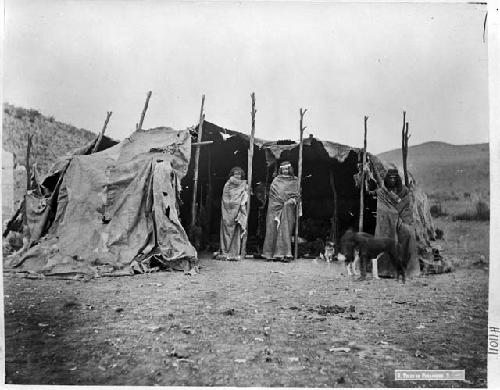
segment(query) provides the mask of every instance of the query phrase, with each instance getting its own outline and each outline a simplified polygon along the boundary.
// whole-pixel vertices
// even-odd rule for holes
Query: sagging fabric
[[[220,256],[225,259],[232,260],[240,259],[241,255],[241,246],[243,237],[246,233],[247,213],[246,207],[248,199],[248,188],[247,181],[231,176],[224,186],[221,203],[220,247]]]
[[[163,256],[167,261],[171,261],[186,258],[195,258],[197,254],[194,248],[190,243],[187,235],[179,219],[179,213],[177,201],[177,195],[180,191],[180,180],[172,169],[169,162],[162,161],[155,164],[153,175],[152,196],[153,194],[153,208],[155,235],[155,246],[159,249]],[[145,254],[150,250],[143,250]]]
[[[416,237],[415,230],[413,226],[413,214],[411,192],[405,186],[396,194],[383,187],[376,189],[377,199],[377,216],[375,233],[375,237],[387,237],[392,238],[402,245],[404,256],[408,257],[406,261],[407,265],[406,270],[406,275],[411,277],[420,274],[420,269],[417,254]],[[391,276],[395,271],[389,260],[382,256],[378,262],[378,272],[380,276]],[[401,219],[398,226],[398,218],[402,218]]]
[[[275,258],[292,257],[291,244],[291,238],[294,231],[297,205],[299,197],[299,184],[298,180],[295,176],[283,175],[278,175],[273,181],[270,186],[268,207],[266,223],[266,234],[263,249],[263,257],[268,258]]]
[[[178,264],[188,262],[189,266],[197,261],[197,253],[189,241],[178,217],[177,200],[180,179],[186,174],[191,151],[190,136],[187,131],[177,131],[167,128],[136,131],[118,145],[94,154],[73,156],[64,175],[59,193],[57,213],[45,239],[21,256],[12,259],[6,267],[23,272],[34,272],[46,275],[80,273],[91,277],[106,273],[129,273],[139,261],[147,270],[153,257],[168,268],[176,268]]]

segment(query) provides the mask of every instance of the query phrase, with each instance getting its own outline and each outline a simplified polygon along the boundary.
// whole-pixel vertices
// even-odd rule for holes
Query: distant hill
[[[466,145],[453,145],[442,142],[428,142],[419,145],[411,146],[408,152],[408,168],[418,182],[422,184],[425,191],[430,194],[437,193],[454,193],[461,196],[464,192],[480,193],[484,196],[489,196],[489,143]],[[401,149],[396,149],[378,155],[383,161],[395,163],[400,168],[402,165]]]
[[[23,108],[4,103],[3,110],[3,149],[7,151],[15,154],[15,159],[17,164],[25,165],[27,138],[28,133],[33,133],[32,144],[32,150],[30,160],[37,163],[39,172],[43,175],[57,159],[74,149],[82,146],[94,139],[97,135],[90,131],[84,129],[80,129],[70,125],[56,121],[53,117],[48,117],[43,115],[36,110]]]

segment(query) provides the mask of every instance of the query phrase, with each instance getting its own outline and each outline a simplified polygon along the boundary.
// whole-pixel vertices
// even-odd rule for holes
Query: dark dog
[[[340,251],[346,258],[346,263],[354,262],[355,250],[359,250],[360,262],[360,267],[361,275],[359,280],[366,280],[366,268],[368,259],[378,259],[381,254],[386,253],[397,272],[397,281],[401,274],[402,282],[405,283],[406,277],[405,273],[406,265],[405,249],[392,238],[376,238],[368,233],[356,232],[349,229],[345,233],[341,240],[341,246]],[[376,260],[374,261],[374,275],[376,275]]]

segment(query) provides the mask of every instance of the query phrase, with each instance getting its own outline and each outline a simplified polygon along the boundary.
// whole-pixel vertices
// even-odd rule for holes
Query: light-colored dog
[[[333,260],[335,256],[335,246],[333,242],[328,240],[325,244],[324,251],[320,254],[319,258],[329,263],[331,263]]]

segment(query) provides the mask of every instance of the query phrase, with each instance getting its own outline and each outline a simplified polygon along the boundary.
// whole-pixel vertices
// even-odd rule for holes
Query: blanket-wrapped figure
[[[248,200],[248,187],[247,182],[244,178],[245,172],[239,167],[233,167],[230,172],[229,178],[224,187],[221,203],[220,249],[220,254],[216,257],[221,260],[241,260],[242,242],[243,237],[246,233],[247,211],[246,209]]]
[[[403,184],[397,169],[389,169],[383,181],[383,186],[376,186],[375,192],[377,196],[377,221],[375,233],[375,237],[386,237],[395,239],[401,246],[402,256],[405,256],[406,272],[406,276],[414,276],[420,273],[419,263],[417,254],[415,229],[413,223],[411,191]],[[381,276],[388,276],[393,274],[394,270],[391,264],[384,256],[379,259],[377,273]]]
[[[299,196],[299,185],[298,178],[294,176],[292,167],[290,162],[286,161],[280,164],[279,173],[270,186],[267,216],[266,223],[266,234],[263,249],[263,257],[268,259],[287,260],[292,258],[291,241],[292,235],[294,231],[295,221]]]

